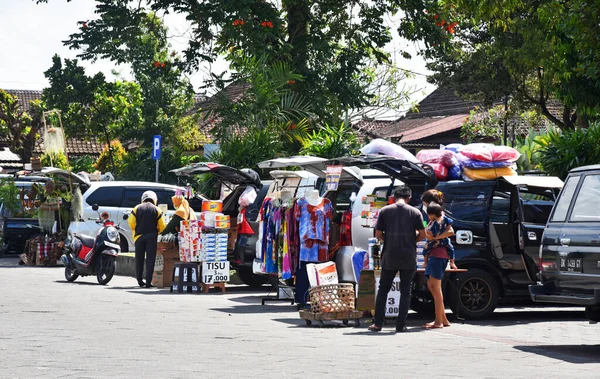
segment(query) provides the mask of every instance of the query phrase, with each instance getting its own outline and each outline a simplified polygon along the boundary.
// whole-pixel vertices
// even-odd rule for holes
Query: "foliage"
[[[541,154],[540,149],[545,140],[548,136],[548,132],[541,132],[530,129],[527,136],[517,136],[514,147],[521,155],[516,162],[519,173],[525,173],[531,171],[537,171],[541,169]],[[555,130],[552,127],[551,130]]]
[[[246,56],[266,56],[270,62],[283,61],[292,65],[293,71],[307,79],[293,89],[308,99],[321,119],[339,118],[346,110],[363,108],[374,104],[378,97],[378,88],[371,85],[375,79],[369,69],[391,61],[382,48],[393,39],[385,18],[397,9],[387,1],[370,1],[351,0],[342,2],[325,0],[285,0],[281,2],[249,0],[206,0],[202,1],[182,0],[150,0],[143,3],[131,0],[98,0],[96,9],[97,19],[82,21],[80,31],[70,36],[66,42],[70,47],[83,50],[80,56],[84,59],[107,58],[119,63],[130,61],[128,47],[132,40],[137,45],[139,34],[135,25],[141,24],[148,13],[176,13],[185,16],[190,25],[188,46],[181,60],[172,63],[194,73],[201,63],[212,62],[222,54],[229,60],[238,52]],[[391,92],[401,88],[390,85]],[[42,3],[48,0],[35,0]]]
[[[124,180],[147,181],[153,182],[155,179],[155,174],[156,162],[151,159],[152,154],[151,147],[142,147],[128,153],[123,162],[123,170],[121,173],[120,178]],[[159,164],[159,183],[178,184],[178,177],[168,171],[187,165],[192,162],[196,162],[201,159],[197,156],[189,156],[183,155],[182,149],[166,148],[161,151],[161,158]]]
[[[19,190],[16,186],[13,180],[2,179],[0,182],[0,204],[2,204],[5,213],[1,216],[8,217],[15,216],[20,211],[21,207],[21,203],[19,199]]]
[[[308,136],[309,120],[313,115],[310,105],[303,96],[293,91],[292,87],[303,80],[301,76],[293,72],[290,64],[282,62],[268,63],[267,58],[245,57],[235,53],[236,85],[242,86],[242,90],[235,102],[224,94],[216,97],[216,104],[209,104],[210,108],[206,110],[205,121],[212,123],[217,120],[210,132],[220,145],[220,151],[210,157],[214,161],[235,167],[245,167],[254,168],[258,162],[279,155],[288,155],[298,153],[304,139]]]
[[[317,131],[313,131],[312,135],[305,140],[304,146],[301,152],[302,154],[326,158],[333,158],[358,154],[358,151],[361,145],[359,139],[354,131],[349,127],[342,123],[339,128],[326,125]]]
[[[44,89],[43,98],[49,107],[60,110],[62,122],[66,135],[70,137],[88,138],[94,136],[102,136],[106,143],[111,140],[122,137],[127,138],[133,138],[142,131],[142,98],[140,86],[136,83],[119,81],[113,82],[107,82],[103,74],[99,73],[90,77],[85,74],[85,69],[79,65],[77,60],[63,59],[56,55],[53,58],[53,66],[44,73],[50,83],[50,87]]]
[[[256,170],[257,163],[265,160],[274,158],[279,154],[284,154],[284,143],[278,134],[274,133],[271,128],[263,128],[251,127],[244,136],[236,135],[230,136],[228,140],[220,146],[219,151],[212,154],[210,158],[213,161],[230,166],[240,168],[251,168]]]
[[[122,145],[119,140],[113,140],[110,144],[105,145],[104,149],[95,164],[96,169],[102,172],[111,172],[115,178],[119,177],[124,171],[128,154]]]
[[[70,159],[71,167],[72,171],[77,172],[83,172],[92,173],[96,170],[94,166],[95,162],[94,158],[88,155],[84,155],[74,159]]]
[[[600,163],[600,122],[592,125],[587,129],[579,129],[563,131],[557,130],[550,130],[547,137],[538,142],[540,155],[541,165],[544,172],[564,179],[571,169],[582,166],[596,164]]]
[[[52,167],[59,168],[65,170],[69,169],[69,164],[66,156],[63,152],[51,151],[53,152],[48,152],[41,155],[41,165],[44,167]]]
[[[587,119],[596,117],[600,103],[600,62],[596,48],[598,41],[597,25],[591,20],[600,13],[597,0],[562,1],[558,0],[505,0],[484,2],[469,0],[396,0],[397,4],[403,9],[406,15],[400,23],[399,31],[402,36],[414,41],[426,41],[422,54],[431,62],[428,66],[434,73],[432,80],[438,84],[452,87],[462,94],[479,98],[489,104],[509,96],[526,106],[533,105],[538,106],[542,114],[559,127],[569,129],[573,128],[576,122],[585,125]],[[549,111],[548,100],[555,97],[565,105],[562,117],[557,117]],[[581,18],[582,11],[587,14]]]
[[[486,110],[482,110],[479,106],[472,110],[461,128],[461,137],[465,142],[469,143],[481,141],[485,141],[489,139],[496,140],[500,140],[503,135],[502,126],[506,116],[506,112],[503,106],[499,106]]]
[[[23,111],[25,104],[20,104],[18,98],[0,89],[0,136],[5,137],[8,142],[10,150],[20,155],[24,161],[28,161],[31,157],[39,132],[43,126],[43,115],[44,103],[38,100],[30,102],[30,113]]]

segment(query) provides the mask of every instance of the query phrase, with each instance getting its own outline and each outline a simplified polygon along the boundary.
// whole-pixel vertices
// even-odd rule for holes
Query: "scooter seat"
[[[93,247],[95,242],[95,239],[96,238],[85,235],[80,234],[76,234],[76,237],[79,238],[84,246],[91,248]]]

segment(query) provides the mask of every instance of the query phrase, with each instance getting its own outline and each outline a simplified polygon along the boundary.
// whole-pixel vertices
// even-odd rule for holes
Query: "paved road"
[[[378,334],[367,332],[365,319],[361,328],[345,327],[339,324],[323,328],[306,328],[292,307],[284,304],[261,306],[260,299],[266,292],[253,292],[244,287],[229,287],[227,294],[179,295],[160,290],[143,290],[135,287],[133,278],[115,277],[109,286],[99,286],[90,278],[84,278],[73,284],[64,282],[62,269],[56,268],[17,267],[13,259],[0,259],[0,378],[50,377],[55,378],[265,378],[428,378],[597,378],[600,367],[599,325],[587,324],[580,309],[562,308],[502,308],[492,320],[453,325],[442,330],[424,331],[418,327],[426,320],[410,315],[411,333],[395,335],[390,327]]]

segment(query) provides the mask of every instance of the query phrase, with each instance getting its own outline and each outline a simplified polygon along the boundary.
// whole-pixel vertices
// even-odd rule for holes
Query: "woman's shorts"
[[[435,257],[429,257],[425,271],[425,275],[428,277],[432,277],[436,279],[440,280],[442,279],[449,260]]]

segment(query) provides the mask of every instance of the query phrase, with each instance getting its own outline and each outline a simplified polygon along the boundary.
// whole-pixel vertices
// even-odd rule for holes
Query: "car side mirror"
[[[92,210],[94,211],[98,211],[99,207],[97,204],[93,204],[92,206]]]
[[[128,220],[129,216],[128,214],[124,214],[123,216],[123,220]]]

